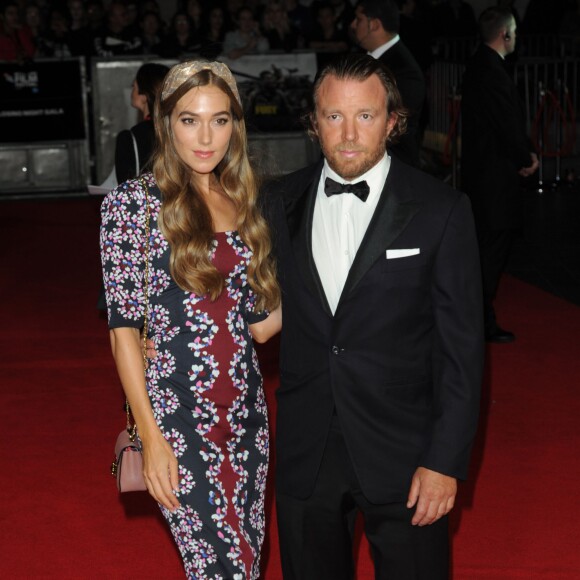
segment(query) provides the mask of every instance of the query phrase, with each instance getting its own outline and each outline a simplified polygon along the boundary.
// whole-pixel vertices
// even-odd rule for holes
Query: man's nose
[[[356,123],[354,119],[345,119],[343,127],[343,137],[345,141],[353,142],[357,140],[358,131],[357,133]]]

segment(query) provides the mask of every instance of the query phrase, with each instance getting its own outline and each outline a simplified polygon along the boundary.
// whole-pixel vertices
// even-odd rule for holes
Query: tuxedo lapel
[[[310,292],[314,295],[319,297],[323,308],[327,314],[332,315],[314,260],[312,250],[312,230],[314,210],[316,200],[318,185],[322,169],[322,162],[317,168],[300,196],[291,200],[286,206],[286,215],[292,247],[299,270]]]
[[[404,184],[400,173],[405,169],[393,158],[386,182],[376,209],[353,262],[343,289],[339,303],[349,295],[377,259],[385,257],[385,252],[403,231],[421,207],[422,203],[413,200],[411,196],[402,195]]]

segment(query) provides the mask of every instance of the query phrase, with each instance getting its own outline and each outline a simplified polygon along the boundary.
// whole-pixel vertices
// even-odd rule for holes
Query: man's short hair
[[[362,82],[376,74],[384,88],[386,93],[387,112],[390,117],[395,116],[396,121],[388,139],[389,143],[394,143],[406,131],[408,112],[403,105],[402,99],[394,77],[390,70],[380,61],[366,54],[347,53],[330,62],[318,72],[313,85],[313,110],[305,117],[308,127],[308,131],[311,136],[316,136],[314,123],[317,106],[317,99],[320,86],[324,79],[329,76],[333,76],[339,80],[353,80]]]
[[[481,13],[478,23],[480,37],[483,42],[487,43],[495,41],[500,34],[502,30],[508,28],[514,19],[513,14],[509,10],[497,7],[489,7]]]
[[[399,33],[400,21],[399,8],[394,0],[359,0],[356,5],[357,9],[360,5],[365,15],[369,18],[376,18],[380,21],[385,31],[392,33]]]

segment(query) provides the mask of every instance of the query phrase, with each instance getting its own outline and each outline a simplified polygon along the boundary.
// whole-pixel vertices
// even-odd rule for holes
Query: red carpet
[[[0,507],[0,578],[119,579],[130,578],[177,579],[183,577],[177,553],[153,502],[145,494],[128,494],[120,498],[108,472],[115,436],[123,426],[122,397],[109,349],[106,326],[95,310],[99,281],[97,200],[0,202],[0,301],[2,312],[0,347],[1,502]],[[580,361],[578,345],[580,309],[509,277],[502,284],[498,307],[503,324],[518,333],[517,343],[489,348],[482,418],[470,482],[461,487],[458,509],[453,514],[453,580],[506,579],[580,579],[577,508],[580,485]],[[273,513],[264,555],[266,580],[281,579]],[[271,412],[275,404],[273,393],[276,383],[276,344],[260,349]],[[373,578],[366,545],[361,544],[358,579]]]

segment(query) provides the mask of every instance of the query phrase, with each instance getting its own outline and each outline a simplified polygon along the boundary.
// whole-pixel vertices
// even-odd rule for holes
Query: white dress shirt
[[[384,44],[378,47],[374,50],[366,53],[376,59],[378,59],[388,50],[393,46],[400,40],[400,37],[397,33],[391,40]]]
[[[381,161],[353,182],[366,181],[370,189],[368,199],[364,202],[351,193],[344,193],[328,197],[324,191],[325,178],[329,177],[340,183],[348,182],[335,173],[325,160],[318,188],[313,217],[312,240],[313,258],[332,313],[334,314],[351,266],[376,208],[390,168],[390,158],[386,152]]]

